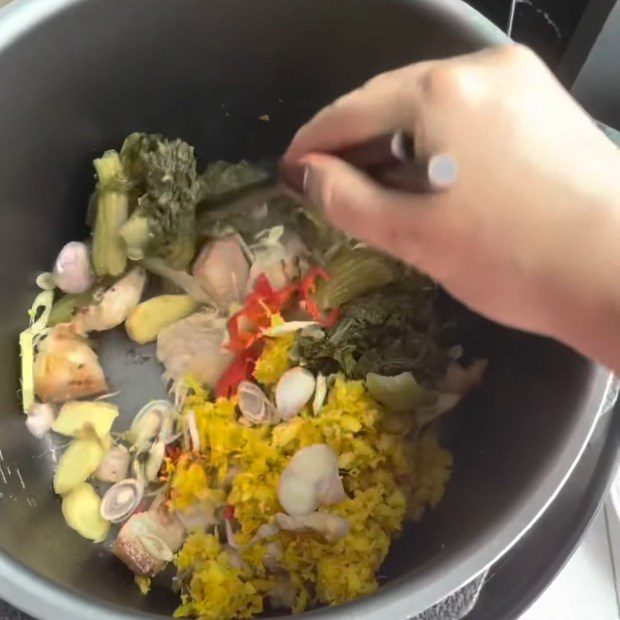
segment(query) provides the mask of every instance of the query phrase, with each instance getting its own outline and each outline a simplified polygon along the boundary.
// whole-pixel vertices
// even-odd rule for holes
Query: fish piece
[[[46,338],[40,342],[34,365],[34,378],[36,395],[43,401],[53,403],[92,396],[109,391],[107,383],[97,355],[86,343],[83,339],[72,332],[67,324],[60,324],[50,330]]]

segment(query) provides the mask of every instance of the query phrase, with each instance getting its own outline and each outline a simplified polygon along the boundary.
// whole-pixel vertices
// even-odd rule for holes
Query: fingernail
[[[302,189],[303,193],[307,195],[308,193],[310,178],[311,173],[310,168],[307,164],[304,168],[303,173]]]
[[[304,169],[302,186],[304,195],[307,197],[311,205],[320,210],[323,209],[321,193],[318,189],[316,181],[316,172],[307,164]]]

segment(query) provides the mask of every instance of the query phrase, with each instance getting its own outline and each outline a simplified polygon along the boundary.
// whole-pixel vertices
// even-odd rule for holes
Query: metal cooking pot
[[[4,373],[0,388],[0,596],[39,617],[94,620],[169,616],[177,601],[165,587],[156,587],[148,597],[139,596],[129,572],[107,552],[78,537],[65,525],[50,483],[55,460],[45,445],[28,434],[16,403],[17,360],[16,334],[24,327],[37,273],[48,268],[61,244],[84,235],[84,210],[92,184],[91,159],[135,130],[155,131],[189,140],[202,158],[252,159],[280,154],[295,129],[317,108],[378,72],[418,60],[461,53],[506,41],[504,35],[476,12],[457,0],[180,0],[28,0],[9,7],[0,15],[0,195],[2,264],[0,268],[0,359]],[[444,440],[455,453],[455,470],[443,503],[395,543],[384,571],[386,582],[377,594],[342,607],[312,612],[312,617],[406,618],[424,610],[475,576],[515,543],[551,502],[582,451],[612,384],[609,374],[555,343],[498,328],[472,316],[465,320],[464,339],[469,350],[491,359],[486,384],[446,421]],[[265,113],[271,117],[267,124],[258,118]]]

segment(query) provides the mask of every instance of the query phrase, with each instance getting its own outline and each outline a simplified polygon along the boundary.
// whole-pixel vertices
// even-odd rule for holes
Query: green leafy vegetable
[[[180,139],[169,140],[157,134],[133,133],[125,141],[119,154],[129,183],[133,212],[121,231],[129,256],[136,261],[146,256],[163,258],[169,266],[178,269],[186,268],[196,252],[196,220],[195,216],[198,187],[194,148]]]
[[[199,179],[198,200],[205,207],[222,201],[244,190],[263,182],[268,178],[268,174],[263,170],[243,160],[235,164],[220,160],[209,165]]]
[[[423,386],[435,384],[443,375],[448,362],[448,355],[439,341],[441,330],[432,317],[433,295],[433,288],[420,282],[405,281],[388,285],[374,292],[359,298],[343,307],[340,321],[332,328],[325,331],[323,338],[305,335],[299,338],[296,354],[311,371],[326,374],[341,371],[350,378],[365,378],[369,372],[390,376],[410,371]]]
[[[320,309],[324,311],[335,307],[339,307],[366,293],[383,286],[395,280],[397,276],[396,264],[386,257],[370,249],[354,249],[344,245],[328,263],[325,268],[329,276],[329,281],[320,281],[314,298]]]
[[[371,396],[380,403],[384,405],[391,411],[398,413],[412,411],[419,405],[423,404],[427,400],[429,395],[426,390],[419,385],[411,372],[404,372],[395,376],[386,376],[373,373],[368,373],[365,380],[366,386]]]
[[[100,276],[110,275],[119,276],[125,271],[127,256],[124,242],[120,236],[120,231],[128,216],[128,198],[126,181],[118,154],[114,151],[107,151],[102,157],[94,161],[94,166],[98,177],[97,194],[97,203],[93,237],[93,264],[96,274]]]

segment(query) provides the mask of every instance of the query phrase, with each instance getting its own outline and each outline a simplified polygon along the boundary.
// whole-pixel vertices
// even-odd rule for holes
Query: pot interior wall
[[[176,602],[164,587],[156,587],[149,597],[140,597],[128,572],[104,551],[75,536],[62,521],[59,501],[51,492],[52,453],[27,433],[16,402],[17,363],[16,334],[23,328],[36,274],[49,267],[60,245],[84,234],[84,211],[92,184],[92,158],[107,148],[119,146],[122,138],[133,130],[154,131],[194,143],[201,160],[276,157],[298,126],[321,105],[378,72],[421,59],[453,54],[478,48],[482,39],[469,29],[443,22],[422,2],[331,0],[278,1],[208,0],[89,0],[66,9],[12,43],[0,55],[0,192],[2,264],[0,268],[0,361],[4,379],[0,384],[0,445],[6,485],[0,475],[0,549],[41,575],[83,595],[123,607],[168,614]],[[575,420],[590,368],[570,353],[549,343],[496,328],[471,317],[465,330],[471,349],[492,359],[486,386],[445,422],[445,437],[455,454],[455,472],[443,504],[397,542],[385,571],[386,581],[406,577],[413,581],[428,565],[462,559],[500,525],[537,485]],[[126,418],[134,413],[128,400]],[[269,123],[258,119],[268,113]]]

